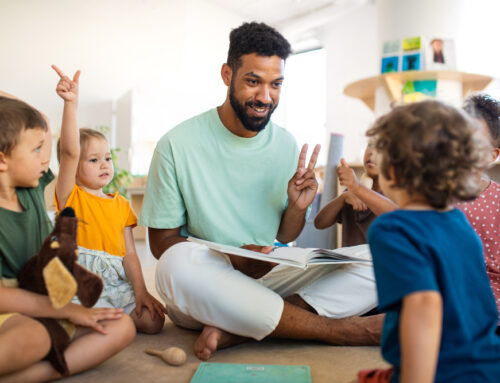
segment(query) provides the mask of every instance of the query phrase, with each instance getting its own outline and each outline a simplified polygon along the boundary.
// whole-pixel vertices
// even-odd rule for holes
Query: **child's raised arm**
[[[64,105],[62,123],[60,138],[60,147],[59,151],[60,165],[58,177],[55,190],[58,208],[63,209],[70,194],[73,189],[80,155],[79,132],[77,125],[78,88],[79,84],[80,71],[76,72],[72,80],[67,76],[56,66],[52,64],[52,68],[56,71],[60,78],[56,88],[56,92],[64,101]]]
[[[404,298],[401,312],[400,323],[401,361],[401,371],[400,382],[405,383],[413,382],[418,383],[430,383],[434,381],[439,352],[442,329],[442,318],[443,312],[441,295],[435,291],[420,291],[408,295]]]
[[[386,212],[392,211],[398,208],[398,207],[393,201],[374,191],[367,188],[360,183],[355,174],[353,169],[349,167],[345,160],[342,158],[337,170],[340,185],[344,186],[365,204],[376,216]]]
[[[318,229],[324,229],[333,225],[336,221],[338,215],[342,209],[345,203],[345,195],[340,195],[340,196],[331,201],[320,210],[316,216],[314,220],[314,226]]]

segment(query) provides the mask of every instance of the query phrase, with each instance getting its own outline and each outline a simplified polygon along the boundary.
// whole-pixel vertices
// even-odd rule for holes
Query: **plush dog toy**
[[[55,308],[60,308],[69,303],[76,293],[83,306],[90,307],[96,303],[101,293],[103,286],[102,280],[96,275],[92,273],[77,263],[78,255],[76,240],[78,221],[72,208],[68,207],[63,210],[56,219],[55,227],[43,244],[39,253],[28,261],[23,267],[18,276],[18,283],[19,287],[36,293],[48,295]],[[58,372],[65,376],[69,373],[64,356],[64,351],[69,345],[75,329],[74,325],[68,321],[61,321],[50,318],[35,318],[46,327],[51,339],[51,348],[46,358]]]

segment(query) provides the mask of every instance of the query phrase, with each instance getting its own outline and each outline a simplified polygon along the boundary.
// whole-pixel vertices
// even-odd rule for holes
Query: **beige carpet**
[[[95,369],[61,381],[71,383],[108,382],[156,382],[189,383],[200,362],[194,355],[192,351],[193,344],[199,332],[185,330],[177,327],[168,319],[161,334],[151,336],[138,334],[133,344]],[[358,369],[382,367],[388,366],[382,359],[379,347],[335,347],[312,342],[277,340],[272,339],[259,342],[254,341],[219,351],[211,358],[209,362],[231,363],[308,365],[311,370],[312,382],[317,383],[341,383],[354,381]],[[150,348],[163,349],[172,346],[181,347],[187,352],[187,360],[184,365],[177,367],[167,365],[159,358],[145,354],[143,349]],[[147,286],[151,293],[157,296],[154,286],[154,273],[155,261],[144,243],[137,243]]]

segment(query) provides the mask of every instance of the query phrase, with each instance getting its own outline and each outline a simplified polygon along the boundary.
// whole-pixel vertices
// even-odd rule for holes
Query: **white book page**
[[[300,258],[295,259],[291,259],[287,257],[283,258],[276,256],[275,251],[281,248],[277,248],[268,255],[250,250],[228,245],[221,244],[208,241],[192,237],[188,237],[188,241],[204,245],[214,250],[221,252],[245,257],[269,262],[275,262],[297,267],[305,268],[305,263],[300,261]]]

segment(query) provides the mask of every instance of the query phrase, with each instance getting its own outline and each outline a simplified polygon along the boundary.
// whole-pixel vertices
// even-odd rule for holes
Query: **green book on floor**
[[[202,362],[199,366],[190,383],[285,383],[311,383],[310,369],[309,366],[297,365],[269,365],[218,363],[210,363]]]

